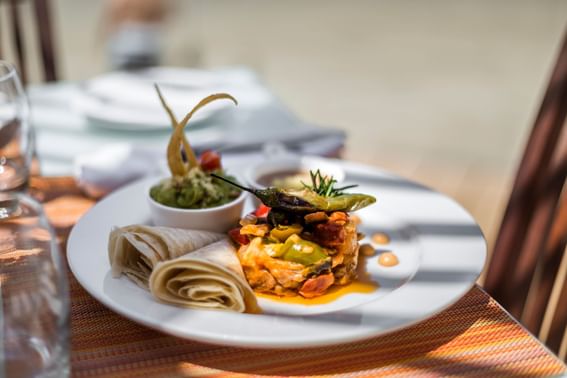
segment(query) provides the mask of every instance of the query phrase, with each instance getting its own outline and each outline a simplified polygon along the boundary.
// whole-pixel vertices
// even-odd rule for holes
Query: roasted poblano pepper
[[[221,180],[226,181],[239,188],[253,194],[263,202],[267,206],[273,209],[296,213],[308,213],[318,211],[332,212],[335,211],[343,211],[348,212],[358,210],[372,204],[376,201],[375,197],[369,195],[352,193],[335,196],[334,197],[321,195],[308,188],[297,190],[271,187],[264,189],[256,189],[244,187],[219,176],[211,174]]]

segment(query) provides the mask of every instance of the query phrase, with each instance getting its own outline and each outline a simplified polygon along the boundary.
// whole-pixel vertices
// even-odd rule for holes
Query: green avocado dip
[[[232,201],[240,195],[241,191],[233,186],[209,175],[209,173],[203,171],[201,167],[192,167],[186,175],[181,177],[176,176],[162,180],[158,185],[153,186],[150,190],[150,195],[152,199],[161,204],[167,206],[184,209],[201,209],[215,207],[223,205]],[[214,173],[223,177],[234,180],[231,176],[225,175],[221,169],[214,172]]]

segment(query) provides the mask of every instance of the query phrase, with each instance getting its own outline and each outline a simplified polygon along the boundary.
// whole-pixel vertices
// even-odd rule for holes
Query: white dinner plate
[[[371,278],[379,284],[379,288],[371,293],[350,293],[330,303],[317,305],[289,304],[259,297],[259,303],[264,312],[260,315],[182,308],[157,302],[150,294],[125,278],[112,278],[107,253],[108,236],[112,226],[124,226],[130,224],[150,224],[145,190],[155,178],[144,179],[113,193],[98,203],[78,221],[70,235],[67,252],[70,268],[79,282],[91,295],[119,314],[152,328],[180,337],[224,345],[271,348],[318,346],[354,341],[382,334],[411,325],[434,315],[457,301],[473,286],[484,265],[486,254],[486,246],[481,230],[471,216],[453,200],[441,194],[397,176],[359,164],[330,160],[344,168],[346,175],[344,184],[356,183],[360,185],[358,191],[376,196],[377,203],[358,212],[362,222],[358,228],[368,236],[376,232],[385,232],[392,238],[388,245],[377,246],[379,251],[392,250],[400,260],[399,265],[389,268],[380,266],[377,262],[378,255],[365,260],[366,269]]]

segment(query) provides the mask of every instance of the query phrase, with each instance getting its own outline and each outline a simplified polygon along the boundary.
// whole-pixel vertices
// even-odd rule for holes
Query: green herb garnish
[[[327,177],[321,174],[320,170],[318,169],[314,172],[310,171],[311,182],[312,181],[311,185],[305,184],[303,181],[301,182],[304,188],[311,190],[315,192],[319,195],[326,197],[334,197],[338,196],[343,195],[344,190],[350,189],[359,186],[357,185],[350,185],[338,188],[333,187],[338,182],[331,176]]]

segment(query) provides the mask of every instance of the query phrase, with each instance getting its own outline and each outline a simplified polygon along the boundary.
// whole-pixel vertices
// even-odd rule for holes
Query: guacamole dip
[[[157,185],[153,186],[150,190],[150,197],[160,204],[167,206],[184,209],[201,209],[214,207],[223,205],[235,199],[240,195],[241,191],[233,186],[211,176],[207,173],[203,171],[201,167],[197,166],[192,168],[183,176],[175,176],[163,180]],[[222,169],[214,172],[218,175],[234,180],[233,177],[225,175]]]

